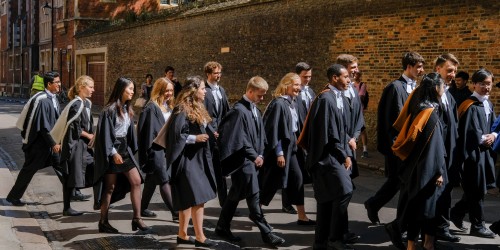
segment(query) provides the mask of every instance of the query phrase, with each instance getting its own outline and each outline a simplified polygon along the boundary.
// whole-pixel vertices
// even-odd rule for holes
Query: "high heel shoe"
[[[140,218],[133,218],[131,223],[132,229],[133,231],[137,231],[139,228],[142,232],[143,231],[151,230],[152,228],[152,227],[141,224],[142,219]]]
[[[103,221],[105,222],[99,221],[98,226],[99,232],[102,233],[119,233],[119,231],[115,228],[110,225],[108,221]]]

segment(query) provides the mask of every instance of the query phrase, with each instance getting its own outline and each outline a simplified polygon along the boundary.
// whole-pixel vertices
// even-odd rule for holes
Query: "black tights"
[[[143,191],[141,203],[141,210],[146,210],[148,207],[152,197],[155,191],[157,184],[152,180],[148,180],[148,178],[146,178]],[[162,199],[166,205],[173,215],[177,215],[177,210],[176,212],[173,208],[173,204],[172,200],[171,187],[169,183],[165,183],[161,185],[158,185],[160,188],[160,192]]]

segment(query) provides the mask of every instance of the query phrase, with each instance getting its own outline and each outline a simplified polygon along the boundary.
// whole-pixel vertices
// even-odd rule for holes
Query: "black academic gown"
[[[405,203],[399,205],[398,209],[402,209],[401,213],[400,224],[405,225],[410,221],[429,219],[435,218],[436,212],[436,202],[448,181],[446,174],[445,150],[443,129],[438,110],[436,108],[432,113],[424,128],[420,133],[416,140],[415,145],[409,156],[402,162],[400,172],[400,177],[404,185],[402,185],[401,194],[404,198]],[[443,184],[440,188],[436,186],[436,181],[441,175],[443,178]]]
[[[227,96],[225,91],[223,87],[219,85],[219,88],[221,93],[222,99],[220,105],[219,110],[216,109],[216,103],[215,98],[212,93],[212,89],[208,83],[204,86],[206,86],[206,91],[207,91],[204,102],[206,108],[209,114],[212,118],[211,125],[214,130],[214,131],[218,131],[218,127],[224,116],[225,116],[229,109],[229,104]]]
[[[348,138],[346,127],[342,112],[337,106],[335,95],[334,91],[328,90],[320,94],[313,103],[309,111],[309,117],[306,125],[308,129],[303,131],[305,138],[308,155],[306,163],[306,168],[311,174],[315,198],[318,203],[330,202],[352,192],[353,187],[349,172],[343,164],[348,156],[346,149]]]
[[[463,189],[470,195],[478,197],[483,197],[487,190],[495,187],[495,168],[496,154],[491,147],[487,147],[480,145],[481,135],[490,134],[492,125],[495,119],[494,109],[490,114],[487,122],[483,104],[475,97],[471,95],[470,99],[475,101],[459,119],[459,132],[458,153],[464,163],[463,167],[462,182]],[[492,102],[488,101],[493,110]]]
[[[305,100],[302,99],[302,94],[299,94],[296,98],[296,105],[299,122],[299,128],[296,134],[298,138],[304,126],[304,123],[307,116],[308,110]],[[307,156],[307,152],[301,148],[297,148],[297,159],[300,167],[302,171],[303,181],[304,184],[308,184],[311,183],[311,178],[309,174],[305,169],[305,164]],[[311,96],[309,107],[315,99],[316,94],[310,86],[307,90]]]
[[[112,150],[117,139],[115,135],[115,126],[118,115],[116,108],[116,104],[112,104],[104,108],[100,114],[95,136],[94,151],[95,166],[94,177],[94,184],[104,180],[104,176],[107,172],[111,164],[114,164]],[[124,198],[129,191],[130,193],[130,183],[124,174],[117,174],[117,179],[111,199],[111,203],[118,201]],[[140,173],[139,166],[134,156],[137,151],[137,140],[132,117],[131,119],[131,123],[128,129],[126,138],[127,140],[127,150],[139,173]],[[141,174],[141,183],[145,182],[144,181]]]
[[[287,188],[289,164],[292,152],[296,151],[296,135],[292,129],[292,115],[290,110],[291,100],[279,97],[273,99],[267,107],[263,117],[264,128],[266,136],[266,143],[264,153],[264,164],[259,173],[260,183],[262,192],[266,192],[270,190],[274,190],[274,187],[283,188]],[[285,168],[278,167],[276,151],[275,151],[280,140],[285,160]],[[266,205],[271,201],[265,201],[261,199],[262,204]]]
[[[452,85],[448,90],[450,93],[454,98],[457,104],[457,106],[460,106],[462,102],[472,95],[472,93],[470,89],[467,86],[461,89],[459,89],[455,86],[457,85]]]
[[[26,160],[24,161],[32,164],[24,164],[22,168],[32,168],[41,169],[50,166],[58,166],[60,158],[58,154],[52,154],[52,147],[56,144],[50,135],[50,132],[55,124],[59,116],[59,111],[54,108],[52,98],[56,98],[56,96],[51,97],[44,91],[42,91],[32,98],[40,97],[41,98],[35,110],[34,107],[35,102],[34,99],[30,105],[24,125],[21,134],[23,138],[27,138],[27,142],[22,144],[22,149],[25,153]],[[29,132],[27,132],[29,124],[29,118],[32,114],[34,112]],[[53,159],[48,162],[48,160],[50,156]]]
[[[378,106],[377,112],[377,150],[384,155],[392,155],[392,145],[398,133],[394,130],[393,125],[401,111],[409,95],[406,90],[407,86],[406,80],[402,76],[398,79],[388,84],[384,89]]]
[[[350,138],[354,138],[356,139],[360,136],[362,128],[364,127],[364,118],[362,110],[362,106],[360,98],[356,90],[354,88],[354,97],[349,98],[347,97],[344,98],[344,113],[346,120],[347,129],[347,133]],[[349,147],[347,147],[347,151],[352,160],[353,164],[351,170],[351,178],[355,179],[355,177],[359,176],[359,171],[356,159],[356,155],[354,151]]]
[[[445,94],[447,96],[448,104],[448,108],[444,110],[441,115],[441,118],[443,122],[443,136],[445,144],[446,150],[446,163],[448,172],[454,176],[458,176],[458,167],[455,161],[457,157],[457,150],[458,128],[458,121],[457,104],[455,100],[449,91],[446,91]]]
[[[260,111],[258,111],[258,118],[255,120],[252,110],[251,103],[242,98],[233,107],[224,118],[219,127],[219,145],[222,168],[224,175],[232,174],[232,185],[228,197],[231,201],[238,201],[255,194],[259,192],[259,186],[256,167],[254,162],[257,157],[264,154],[264,146],[265,140],[264,127],[261,116]],[[244,181],[239,179],[240,175],[244,177]]]
[[[93,185],[93,167],[91,166],[93,162],[93,152],[88,147],[89,139],[80,136],[83,130],[84,131],[91,134],[93,133],[93,118],[86,113],[86,108],[90,108],[90,103],[87,99],[82,104],[82,100],[76,100],[70,107],[68,115],[68,121],[75,117],[81,105],[84,105],[84,107],[80,114],[68,127],[62,143],[61,160],[61,171],[67,175],[66,186],[79,188],[90,187]]]
[[[202,204],[216,197],[216,185],[209,142],[191,144],[187,144],[186,141],[189,135],[207,134],[205,126],[197,123],[190,122],[184,112],[179,112],[178,107],[175,107],[173,112],[167,123],[166,150],[166,155],[167,169],[171,169],[171,181],[174,210],[178,211],[187,209],[196,205]]]
[[[169,181],[170,177],[170,172],[166,167],[166,161],[164,149],[152,142],[157,136],[161,129],[166,123],[162,112],[159,106],[153,102],[149,101],[145,106],[141,112],[137,126],[138,136],[138,147],[139,165],[143,172],[149,174],[155,174],[161,181],[161,183],[165,183]]]

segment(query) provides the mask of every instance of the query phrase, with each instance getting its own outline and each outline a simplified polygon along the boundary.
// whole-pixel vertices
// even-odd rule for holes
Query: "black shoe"
[[[17,206],[25,206],[26,204],[27,203],[23,202],[19,199],[15,199],[7,197],[6,200],[7,201],[11,203],[12,205]]]
[[[436,232],[436,234],[435,236],[437,240],[452,242],[458,242],[462,239],[458,236],[452,235],[451,233],[447,232]]]
[[[452,212],[454,210],[451,210],[450,213],[450,221],[456,226],[458,230],[462,232],[465,232],[469,229],[463,225],[463,218],[457,215]]]
[[[195,243],[195,239],[192,237],[190,235],[188,240],[185,240],[179,237],[177,237],[177,244],[187,244],[194,245]]]
[[[200,242],[195,239],[195,247],[208,247],[206,248],[214,247],[218,245],[218,242],[216,242],[207,238],[204,242]]]
[[[286,213],[293,214],[297,214],[297,212],[293,206],[289,205],[290,206],[286,206],[282,207],[282,211]]]
[[[235,236],[232,233],[229,228],[225,228],[218,226],[215,229],[215,234],[224,239],[231,242],[237,242],[241,241],[241,237]]]
[[[482,229],[475,229],[471,228],[470,235],[478,237],[487,238],[495,238],[495,233],[491,231],[485,227],[480,228]]]
[[[139,228],[142,231],[147,231],[152,229],[152,227],[144,225],[140,223],[143,220],[140,218],[133,218],[131,222],[132,231],[137,231]]]
[[[77,193],[73,196],[70,197],[71,201],[86,201],[92,197],[92,195],[86,195],[81,193]]]
[[[360,240],[360,236],[355,234],[355,233],[350,232],[343,234],[343,243],[346,244],[352,244],[356,243],[359,238]]]
[[[262,238],[265,243],[270,244],[274,246],[277,246],[282,244],[286,241],[284,239],[278,236],[271,232],[262,235]]]
[[[141,211],[141,216],[144,217],[156,217],[157,215],[157,214],[150,210],[146,209],[145,209]]]
[[[369,219],[372,223],[376,225],[380,224],[380,221],[378,215],[378,211],[374,211],[376,210],[371,206],[370,199],[364,202],[364,207],[365,207],[367,211],[367,215]]]
[[[406,247],[403,243],[401,237],[401,233],[398,231],[400,231],[397,227],[394,222],[390,222],[392,223],[389,223],[384,226],[387,233],[388,234],[393,245],[395,247],[399,249],[404,250],[406,249]]]
[[[63,211],[63,216],[78,216],[83,215],[83,212],[77,211],[71,208],[68,209]]]
[[[98,228],[100,233],[119,233],[119,231],[115,228],[110,225],[108,221],[102,222],[103,221],[99,221]]]
[[[297,225],[308,226],[316,225],[316,222],[313,220],[309,219],[308,221],[298,220],[297,221]]]
[[[340,241],[336,241],[332,242],[330,241],[326,244],[328,245],[328,249],[341,250],[353,250],[355,249],[347,245]]]
[[[491,231],[495,233],[500,235],[500,221],[496,221],[498,222],[495,222],[489,227]]]

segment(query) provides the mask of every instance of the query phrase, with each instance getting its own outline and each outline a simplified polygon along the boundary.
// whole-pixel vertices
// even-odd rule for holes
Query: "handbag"
[[[144,107],[146,103],[146,99],[142,98],[144,97],[140,97],[138,98],[137,98],[134,104],[134,108],[135,107],[141,108]]]

